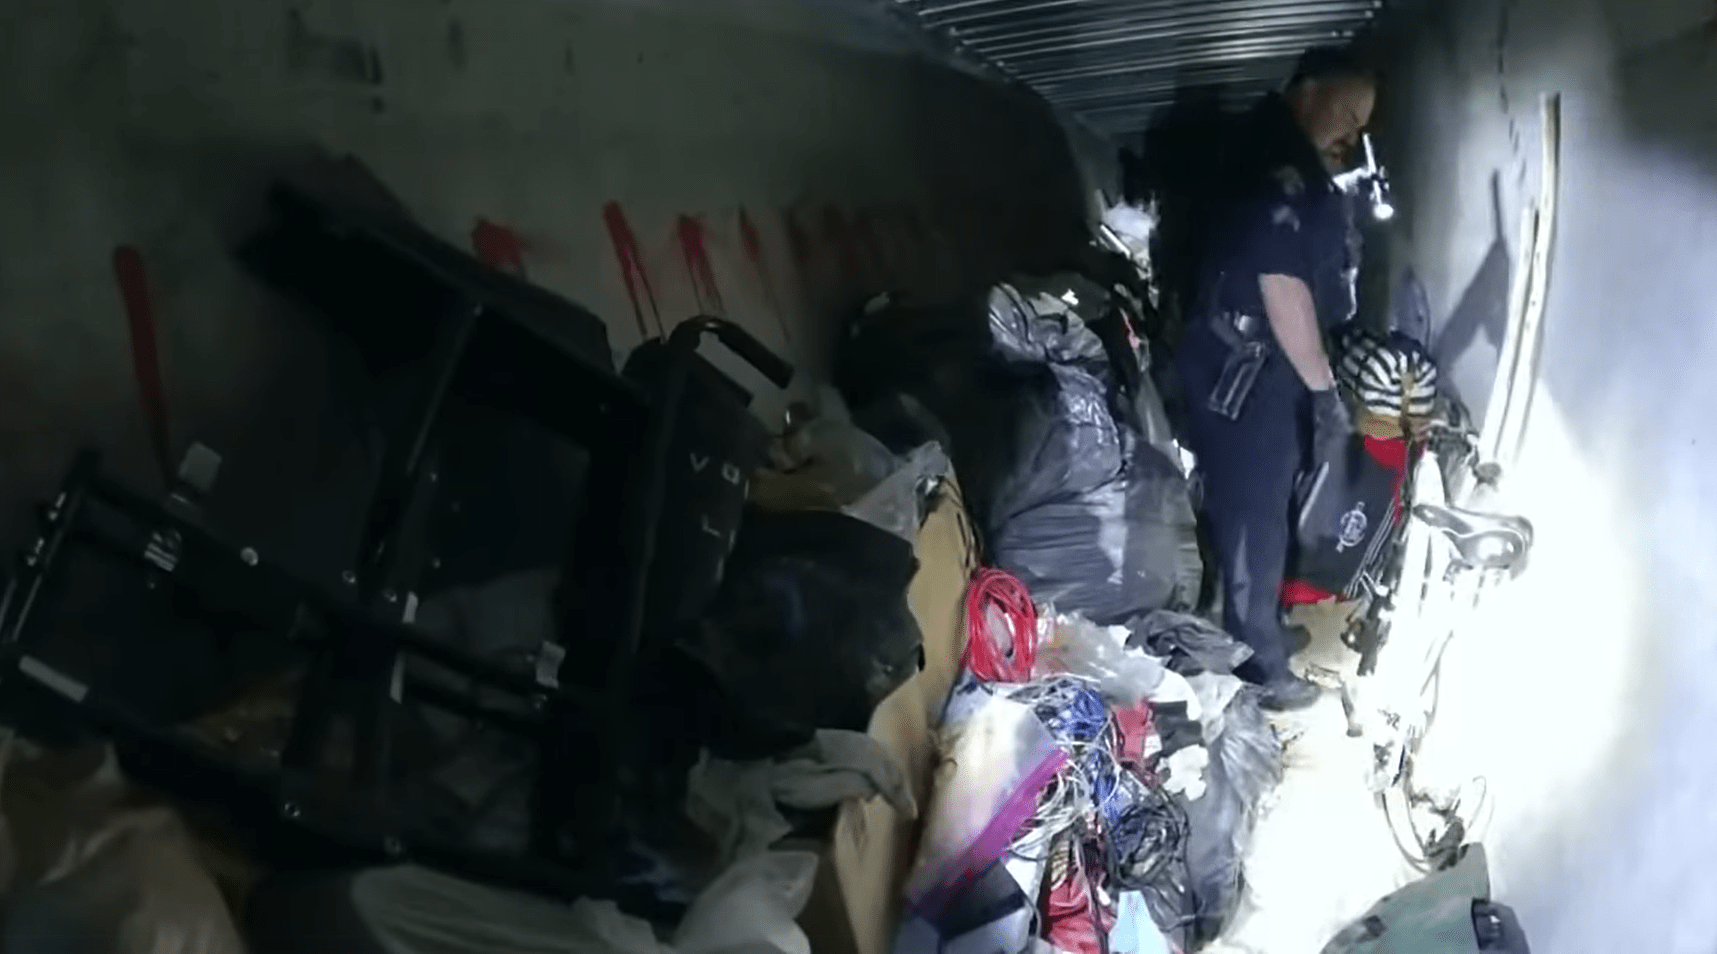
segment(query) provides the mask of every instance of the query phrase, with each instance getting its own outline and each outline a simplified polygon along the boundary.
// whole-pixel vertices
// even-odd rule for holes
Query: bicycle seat
[[[1523,517],[1487,514],[1449,506],[1422,504],[1413,508],[1413,515],[1439,533],[1452,545],[1458,562],[1469,568],[1517,572],[1525,561],[1533,540],[1533,526]]]

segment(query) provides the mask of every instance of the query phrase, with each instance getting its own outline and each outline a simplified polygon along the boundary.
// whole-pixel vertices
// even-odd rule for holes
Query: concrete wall
[[[1395,54],[1380,123],[1403,199],[1393,266],[1413,268],[1424,279],[1441,336],[1439,349],[1461,393],[1481,407],[1493,372],[1523,199],[1538,188],[1538,94],[1558,90],[1564,96],[1563,173],[1539,378],[1522,461],[1497,502],[1536,520],[1541,540],[1529,575],[1496,596],[1450,652],[1439,724],[1427,744],[1426,765],[1450,784],[1483,774],[1494,799],[1484,836],[1493,848],[1500,895],[1520,909],[1536,950],[1560,954],[1607,951],[1705,952],[1717,949],[1717,771],[1708,752],[1717,720],[1717,503],[1710,476],[1717,463],[1708,410],[1717,404],[1717,287],[1717,37],[1708,3],[1667,0],[1463,0],[1397,4],[1391,35]]]
[[[1040,102],[929,58],[929,47],[872,3],[795,0],[508,0],[266,0],[236,5],[205,0],[16,0],[0,16],[0,197],[0,541],[13,541],[22,503],[48,489],[78,444],[102,445],[126,477],[143,482],[155,472],[134,370],[135,342],[115,283],[114,249],[129,245],[141,255],[152,295],[171,453],[199,438],[279,480],[313,481],[340,463],[328,459],[327,345],[234,266],[229,251],[268,179],[318,153],[356,155],[431,228],[464,247],[480,219],[519,239],[530,277],[604,315],[618,350],[694,311],[721,308],[814,372],[824,361],[831,318],[882,286],[945,287],[1041,256],[1077,223],[1083,199],[1061,128]],[[622,213],[650,277],[655,306],[626,293],[606,212]],[[715,289],[693,286],[686,238],[700,238]],[[790,218],[806,240],[791,242]]]

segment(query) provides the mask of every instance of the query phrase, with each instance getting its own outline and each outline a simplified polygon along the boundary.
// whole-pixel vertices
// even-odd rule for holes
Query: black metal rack
[[[419,860],[474,877],[557,894],[599,893],[613,886],[606,864],[626,764],[641,752],[632,713],[640,674],[672,627],[684,623],[713,591],[744,504],[745,475],[761,463],[767,436],[747,408],[749,396],[697,354],[700,341],[711,335],[782,387],[793,371],[731,321],[699,316],[636,351],[624,374],[614,372],[599,321],[583,309],[480,265],[399,217],[343,207],[283,186],[274,196],[275,217],[240,255],[263,278],[335,322],[374,357],[402,368],[415,393],[409,412],[390,425],[353,559],[322,583],[280,565],[256,547],[224,538],[186,493],[151,501],[102,476],[96,454],[79,454],[0,603],[0,692],[43,690],[107,732],[132,762],[157,766],[157,784],[270,818],[346,851]],[[437,561],[432,518],[444,491],[441,452],[458,402],[474,402],[523,418],[584,449],[589,459],[556,596],[557,646],[546,647],[534,674],[524,674],[441,644],[412,625],[417,598]],[[104,552],[145,582],[144,603],[168,613],[214,615],[224,630],[243,630],[304,667],[290,732],[276,766],[245,765],[129,704],[117,683],[87,680],[52,659],[59,633],[44,610],[77,574],[73,553]],[[516,855],[479,849],[448,836],[404,798],[391,769],[401,709],[423,705],[482,722],[535,745],[528,851]],[[451,671],[481,693],[411,676],[424,665]],[[560,664],[570,650],[580,664]]]

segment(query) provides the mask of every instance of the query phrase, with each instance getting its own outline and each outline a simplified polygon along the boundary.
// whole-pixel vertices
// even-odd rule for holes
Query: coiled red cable
[[[968,634],[966,665],[982,681],[1018,683],[1029,681],[1036,659],[1037,610],[1026,587],[1019,579],[1001,570],[984,567],[975,574],[969,586],[966,603]],[[1006,625],[1007,632],[993,632],[989,622],[992,606]]]

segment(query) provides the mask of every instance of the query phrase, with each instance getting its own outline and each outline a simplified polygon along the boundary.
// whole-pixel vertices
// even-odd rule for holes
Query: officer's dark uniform
[[[1200,288],[1177,358],[1189,443],[1203,474],[1203,506],[1224,583],[1226,628],[1255,651],[1241,675],[1262,683],[1288,675],[1289,642],[1279,619],[1279,596],[1290,546],[1290,512],[1296,478],[1305,465],[1310,436],[1309,393],[1278,345],[1265,315],[1259,284],[1261,274],[1297,276],[1310,288],[1325,330],[1351,315],[1349,206],[1280,97],[1270,97],[1253,112],[1252,138],[1238,144],[1246,170],[1237,176],[1232,205],[1220,216],[1204,258]]]

